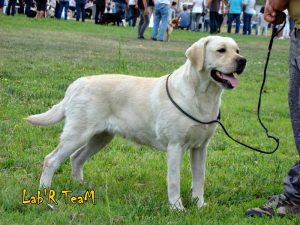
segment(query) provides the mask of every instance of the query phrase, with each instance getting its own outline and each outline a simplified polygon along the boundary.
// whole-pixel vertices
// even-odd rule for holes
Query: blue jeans
[[[191,28],[192,31],[199,31],[199,25],[202,14],[203,13],[192,13],[192,17]],[[200,28],[203,29],[203,27]]]
[[[129,23],[129,26],[134,27],[135,27],[137,18],[138,16],[138,11],[135,7],[135,5],[129,5],[128,14],[127,12],[127,17],[126,21],[130,22]]]
[[[80,3],[76,3],[76,21],[79,21],[80,17],[81,13],[82,15],[82,22],[86,21],[85,20],[85,3],[81,2]]]
[[[60,1],[59,4],[59,12],[58,17],[60,20],[63,9],[64,7],[64,17],[66,21],[67,19],[67,15],[69,7],[69,1]]]
[[[250,14],[244,13],[243,16],[243,33],[244,35],[248,34],[246,35],[251,35],[251,22],[252,14]]]
[[[122,14],[122,19],[126,18],[125,17],[125,16],[126,6],[127,8],[126,4],[122,3],[115,2],[115,7],[113,9],[113,13],[119,13],[121,10]]]
[[[169,9],[169,5],[167,4],[158,4],[156,5],[155,6],[154,23],[152,33],[152,38],[155,39],[157,38],[158,31],[160,22],[161,20],[161,26],[159,36],[159,40],[162,41],[164,40],[164,35],[166,31],[168,23]]]
[[[231,13],[229,14],[228,29],[228,33],[231,33],[232,24],[235,19],[236,24],[235,33],[237,34],[239,33],[240,25],[240,14],[238,13]]]

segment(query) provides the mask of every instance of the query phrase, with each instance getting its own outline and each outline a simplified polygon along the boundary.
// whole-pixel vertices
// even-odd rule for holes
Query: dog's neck
[[[205,72],[198,72],[196,68],[191,64],[190,60],[187,60],[185,64],[178,69],[174,71],[170,78],[170,83],[169,83],[171,92],[176,102],[190,112],[196,114],[201,117],[200,120],[206,121],[216,119],[218,115],[221,101],[220,100],[221,96],[224,90],[220,87],[209,78],[210,74],[204,74]]]

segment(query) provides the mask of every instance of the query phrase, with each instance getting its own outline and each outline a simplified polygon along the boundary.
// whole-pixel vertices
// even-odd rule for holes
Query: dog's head
[[[179,25],[180,19],[179,17],[176,17],[172,19],[172,21],[171,19],[169,23],[173,25],[175,27]]]
[[[222,88],[227,89],[232,89],[238,86],[239,82],[236,78],[236,74],[240,74],[244,71],[246,64],[246,59],[239,54],[239,48],[236,42],[232,38],[216,36],[209,36],[199,40],[186,50],[186,54],[187,58],[191,61],[192,66],[198,71],[200,76],[206,76]]]

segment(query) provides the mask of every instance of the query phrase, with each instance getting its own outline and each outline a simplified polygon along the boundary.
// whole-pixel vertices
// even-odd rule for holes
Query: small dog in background
[[[115,25],[119,26],[120,24],[123,25],[122,17],[124,13],[123,11],[120,11],[116,13],[104,13],[101,17],[99,23],[99,24],[103,24],[108,25],[109,23],[113,23],[113,25]]]
[[[168,26],[166,31],[167,33],[167,41],[170,41],[170,37],[172,32],[174,28],[178,28],[180,20],[180,18],[177,17],[173,18],[173,19],[169,21]]]

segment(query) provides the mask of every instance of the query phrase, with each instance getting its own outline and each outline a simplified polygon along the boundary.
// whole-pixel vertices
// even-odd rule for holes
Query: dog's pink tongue
[[[233,76],[229,76],[225,74],[222,74],[222,79],[227,80],[232,86],[233,87],[237,87],[239,84],[239,80],[235,79],[235,77]]]

